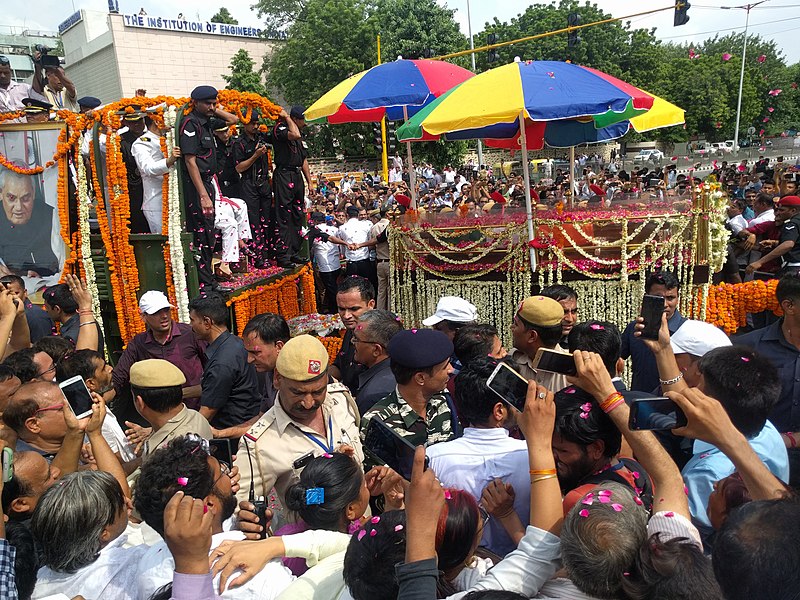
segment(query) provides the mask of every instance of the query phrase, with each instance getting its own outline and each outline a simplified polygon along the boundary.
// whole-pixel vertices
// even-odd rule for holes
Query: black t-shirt
[[[285,121],[278,121],[267,134],[266,140],[273,145],[274,153],[274,161],[277,167],[301,167],[308,155],[306,142],[302,139],[296,140],[291,140],[288,138],[289,128]]]
[[[266,153],[255,160],[250,167],[241,174],[243,182],[253,183],[257,185],[269,180],[269,169]],[[233,147],[233,163],[237,165],[253,156],[260,139],[256,137],[251,138],[245,134],[236,140]]]
[[[781,244],[787,241],[793,241],[795,246],[782,256],[783,264],[795,264],[800,263],[800,243],[797,242],[800,238],[800,214],[786,221],[781,227],[780,238]]]
[[[179,143],[182,155],[194,155],[196,159],[196,164],[202,178],[208,182],[218,170],[215,138],[213,134],[213,121],[200,116],[196,111],[193,111],[183,119],[180,129],[180,136]],[[185,172],[187,173],[185,159],[182,163]]]

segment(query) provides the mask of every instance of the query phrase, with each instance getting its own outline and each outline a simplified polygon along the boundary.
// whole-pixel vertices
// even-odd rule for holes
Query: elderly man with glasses
[[[354,360],[366,368],[358,377],[359,384],[356,399],[360,414],[365,414],[375,403],[389,395],[396,388],[396,380],[391,370],[387,346],[394,335],[404,329],[398,317],[389,311],[375,309],[363,314],[353,333],[352,340],[355,349]]]

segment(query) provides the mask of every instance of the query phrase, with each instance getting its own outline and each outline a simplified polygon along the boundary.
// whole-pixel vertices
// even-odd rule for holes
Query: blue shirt
[[[632,321],[625,329],[622,335],[621,356],[624,360],[631,356],[632,366],[632,376],[631,391],[653,392],[660,384],[658,371],[655,356],[639,337],[633,335],[636,321]],[[686,320],[677,309],[668,321],[668,327],[670,335],[674,334]]]
[[[769,419],[780,432],[793,431],[800,431],[800,351],[786,340],[782,331],[782,319],[768,326],[734,338],[734,343],[748,346],[771,362],[778,372],[779,380],[781,384],[781,392],[777,403],[770,414]]]
[[[17,600],[18,596],[15,578],[15,548],[8,543],[7,540],[0,538],[0,596],[5,600]]]
[[[688,488],[690,512],[696,524],[710,528],[710,523],[706,513],[708,502],[714,483],[730,475],[735,471],[735,467],[728,457],[716,447],[696,439],[693,449],[694,454],[682,471],[685,484]],[[787,450],[780,434],[773,424],[768,421],[758,435],[748,440],[752,448],[773,474],[786,483],[789,479],[789,467]]]

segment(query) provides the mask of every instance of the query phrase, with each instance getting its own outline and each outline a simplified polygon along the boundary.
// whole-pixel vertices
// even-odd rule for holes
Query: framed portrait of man
[[[40,173],[28,174],[29,170],[45,165],[56,154],[59,136],[65,125],[61,123],[7,125],[0,127],[0,152],[5,160],[0,166],[0,275],[15,274],[23,278],[30,294],[59,281],[68,251],[62,236],[58,205],[58,188],[59,169],[56,164]]]

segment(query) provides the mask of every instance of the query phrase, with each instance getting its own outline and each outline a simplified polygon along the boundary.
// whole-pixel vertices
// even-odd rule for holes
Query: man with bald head
[[[10,399],[3,416],[6,426],[12,429],[18,436],[15,452],[30,451],[38,453],[64,473],[75,471],[83,439],[86,420],[78,421],[55,382],[33,381],[21,385]]]
[[[23,521],[30,519],[37,505],[39,500],[46,490],[50,488],[61,475],[60,469],[56,466],[51,465],[40,453],[31,451],[19,451],[14,454],[14,476],[11,482],[6,483],[3,488],[2,499],[3,512],[12,520]]]

